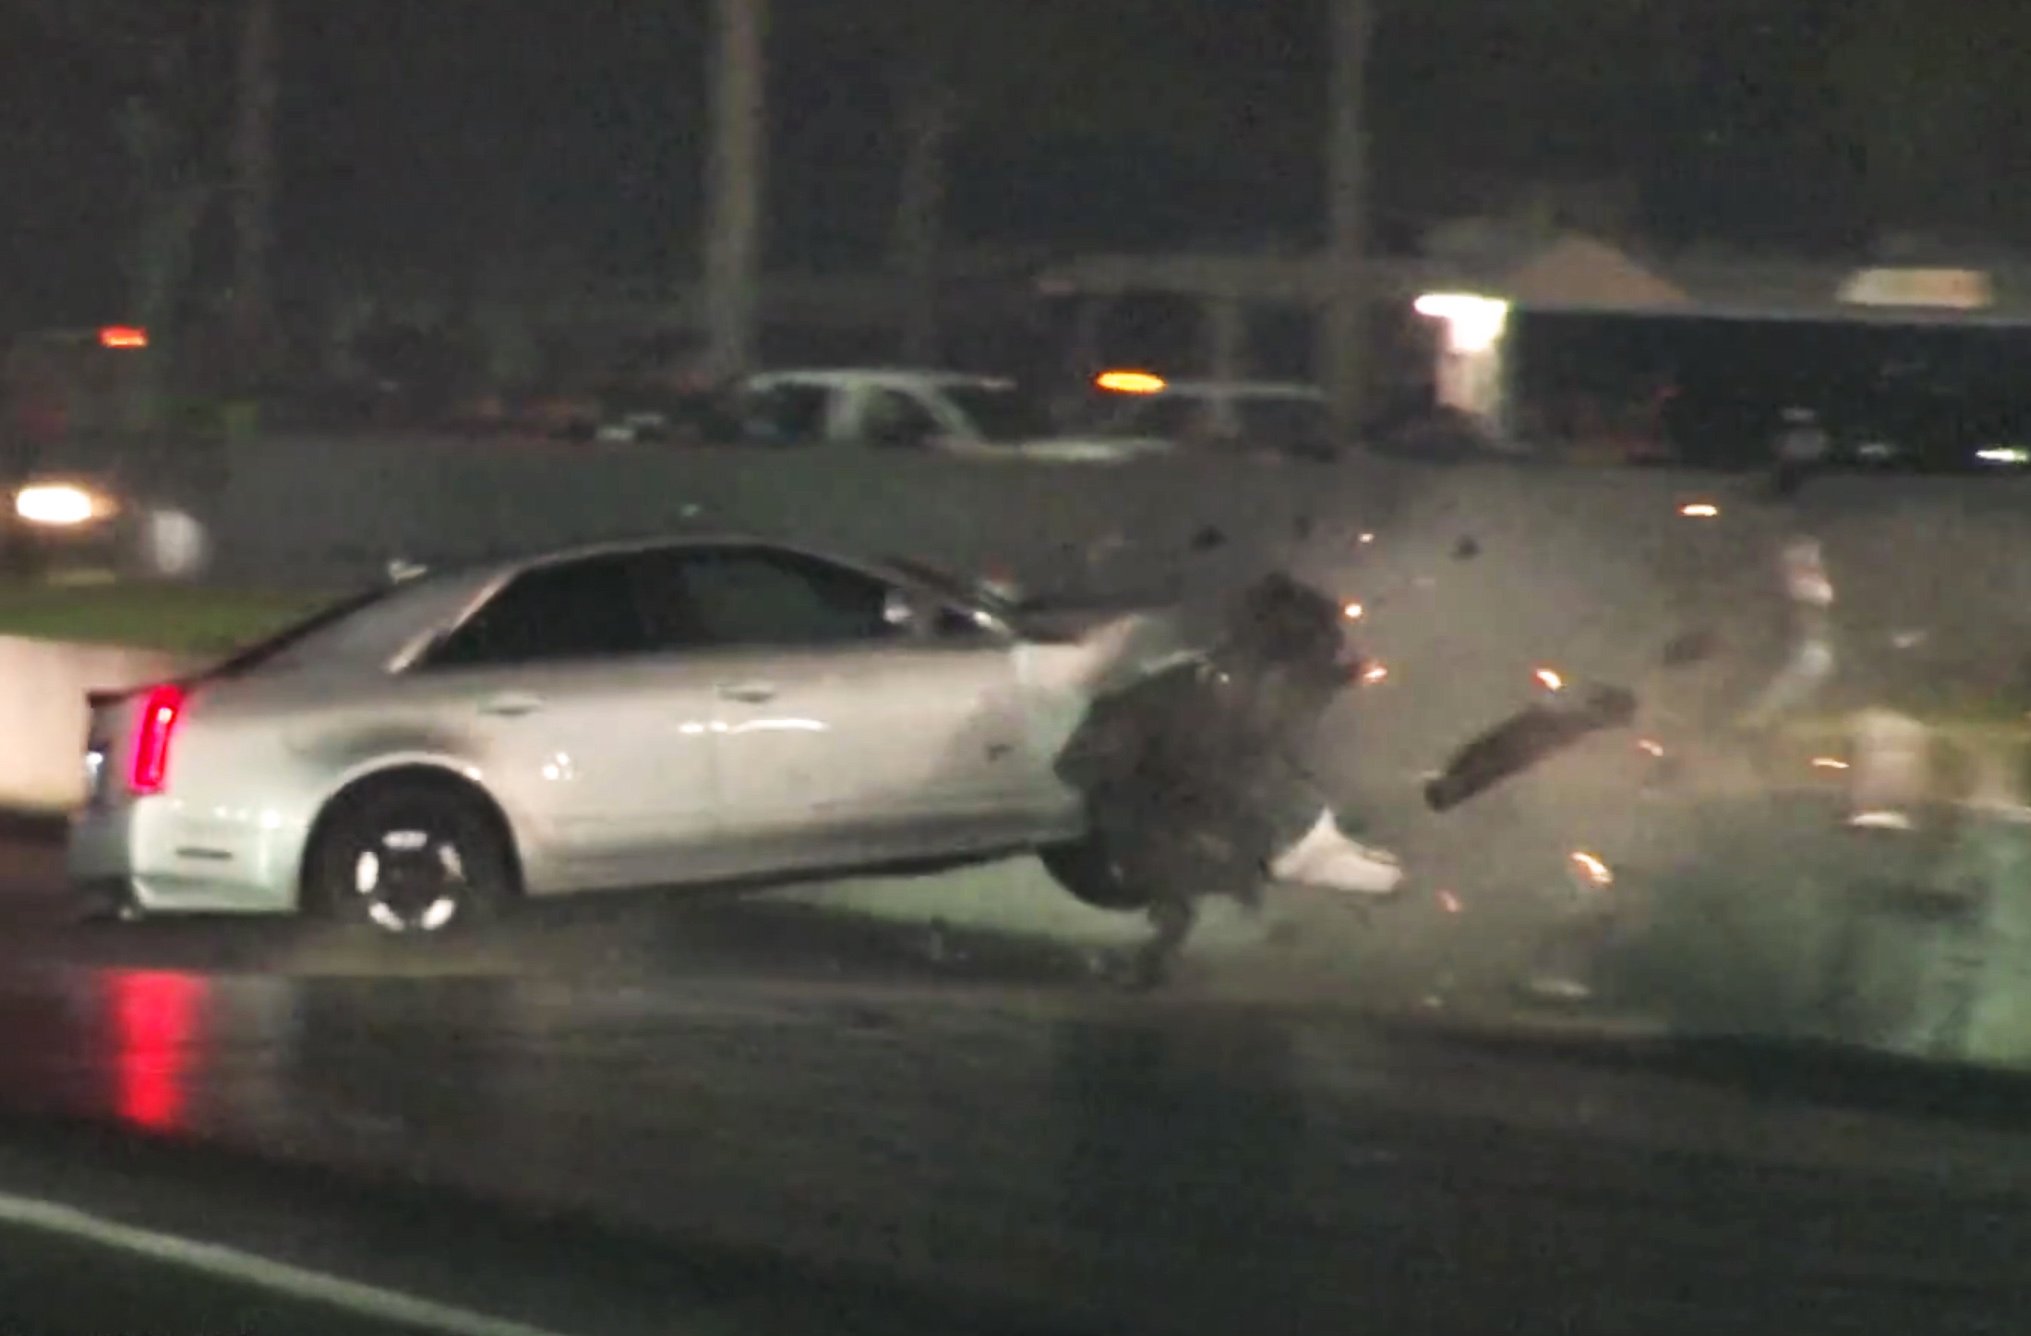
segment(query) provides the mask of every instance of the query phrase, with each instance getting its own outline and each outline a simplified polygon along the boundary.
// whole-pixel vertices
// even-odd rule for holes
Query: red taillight
[[[185,699],[183,690],[173,684],[152,688],[143,700],[136,732],[129,775],[129,788],[136,796],[160,793],[165,785],[172,737],[183,710]]]

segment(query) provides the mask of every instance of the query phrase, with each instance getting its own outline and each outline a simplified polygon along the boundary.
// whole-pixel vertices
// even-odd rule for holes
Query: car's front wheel
[[[1121,866],[1096,838],[1089,836],[1079,840],[1046,847],[1039,851],[1039,858],[1046,870],[1060,886],[1082,902],[1097,908],[1119,911],[1136,911],[1147,909],[1154,898],[1148,888],[1124,876]]]
[[[309,911],[336,922],[369,926],[393,935],[428,935],[469,928],[496,916],[514,895],[514,857],[505,831],[483,800],[448,783],[406,778],[373,783],[341,797],[323,824],[307,860],[303,902]]]

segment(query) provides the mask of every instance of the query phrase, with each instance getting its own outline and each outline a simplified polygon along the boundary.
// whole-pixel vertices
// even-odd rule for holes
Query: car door
[[[713,664],[720,816],[731,839],[884,857],[992,837],[1027,794],[1023,718],[1012,642],[972,618],[873,573],[802,552],[763,545],[734,545],[675,552],[701,657]]]
[[[482,783],[528,824],[560,888],[660,880],[674,850],[714,834],[713,674],[682,657],[658,653],[640,605],[636,554],[618,552],[541,565],[516,575],[427,656],[420,674],[460,752],[474,763]]]

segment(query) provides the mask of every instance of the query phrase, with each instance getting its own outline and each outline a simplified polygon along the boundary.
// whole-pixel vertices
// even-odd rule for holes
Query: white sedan
[[[398,581],[346,601],[201,675],[93,700],[86,757],[90,798],[71,826],[70,873],[83,893],[128,915],[188,912],[312,913],[422,933],[483,919],[526,897],[972,857],[1049,847],[1081,833],[1080,801],[1052,773],[1052,763],[1094,693],[1176,646],[1176,622],[1160,612],[1041,613],[917,563],[860,561],[746,537],[690,538],[583,549]]]

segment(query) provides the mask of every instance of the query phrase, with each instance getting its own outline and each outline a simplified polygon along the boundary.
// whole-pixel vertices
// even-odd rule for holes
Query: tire
[[[517,882],[511,841],[485,800],[451,782],[416,777],[374,781],[341,797],[322,824],[306,863],[302,900],[306,911],[329,921],[372,928],[392,936],[425,937],[472,929],[499,916],[515,897]]]
[[[1078,841],[1049,846],[1039,851],[1039,857],[1046,870],[1063,889],[1084,903],[1099,909],[1128,912],[1147,909],[1155,898],[1147,889],[1124,879],[1118,866],[1095,839],[1088,837]]]

